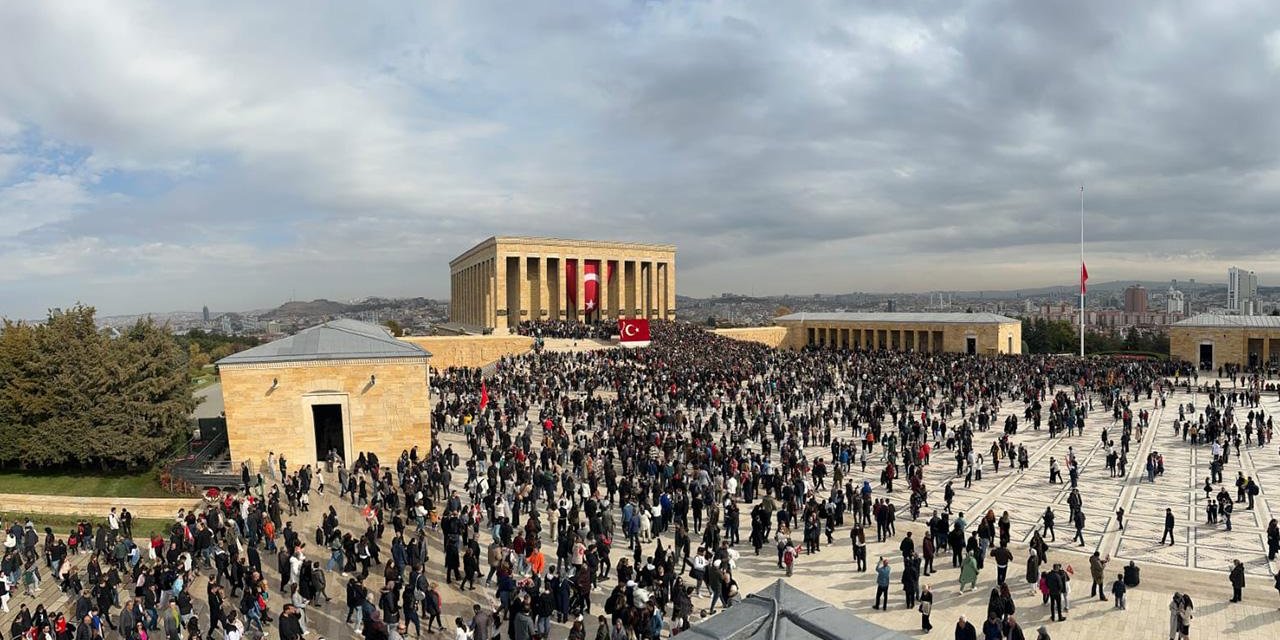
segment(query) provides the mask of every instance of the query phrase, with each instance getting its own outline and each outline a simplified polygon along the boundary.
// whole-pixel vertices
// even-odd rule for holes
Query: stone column
[[[670,320],[676,320],[677,303],[676,300],[675,265],[673,260],[667,263],[666,271],[667,297],[666,306],[664,310],[669,311],[667,315]]]
[[[460,322],[466,324],[470,324],[470,274],[469,267],[465,267],[460,273],[460,277],[462,294],[460,302]]]
[[[493,302],[490,278],[489,260],[480,263],[480,274],[482,285],[481,290],[482,292],[481,299],[483,303],[483,309],[481,326],[497,327],[493,320],[493,314],[491,310],[491,306]]]
[[[645,299],[646,311],[646,317],[654,317],[656,309],[656,263],[652,261],[646,261]]]
[[[467,311],[462,321],[468,325],[475,324],[475,280],[471,277],[476,274],[472,266],[467,266],[466,275],[466,285],[462,285],[466,290]]]
[[[586,319],[585,296],[585,258],[579,256],[575,258],[577,259],[576,279],[576,317],[577,321],[582,322]]]
[[[471,308],[471,324],[476,325],[481,325],[481,307],[483,295],[481,291],[478,264],[473,264],[470,268],[471,278],[470,297],[472,301]]]
[[[487,279],[486,287],[490,294],[490,299],[487,311],[487,314],[496,332],[499,328],[499,320],[496,313],[499,305],[499,300],[497,294],[497,276],[496,259],[491,259],[487,261]]]
[[[656,281],[655,288],[657,292],[656,296],[658,307],[658,317],[662,319],[666,318],[667,301],[666,280],[666,264],[661,262],[655,262],[656,276]]]
[[[560,313],[565,312],[564,300],[563,267],[563,258],[555,258],[555,267],[552,268],[552,258],[547,258],[548,272],[548,285],[550,289],[549,318],[557,320],[560,319]]]
[[[544,256],[539,259],[539,289],[538,293],[539,305],[539,319],[551,319],[554,312],[550,307],[551,301],[550,259]]]
[[[631,260],[631,277],[628,285],[631,299],[627,310],[628,318],[634,318],[641,317],[641,284],[642,280],[641,271],[641,263],[637,260]]]
[[[597,289],[599,298],[598,317],[603,320],[609,318],[609,294],[610,288],[607,281],[608,269],[608,261],[605,257],[598,261],[597,273],[598,283]]]
[[[494,267],[494,298],[495,328],[510,329],[510,322],[510,315],[498,315],[497,311],[501,309],[505,314],[509,314],[507,307],[506,257],[496,253],[493,261]]]

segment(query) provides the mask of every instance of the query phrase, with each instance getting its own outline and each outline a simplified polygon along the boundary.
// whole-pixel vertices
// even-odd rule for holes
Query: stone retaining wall
[[[190,509],[201,501],[196,498],[123,498],[22,494],[0,494],[0,510],[19,513],[65,515],[81,515],[104,519],[113,507],[119,509],[126,508],[137,518],[172,519],[179,509]]]
[[[737,340],[760,343],[770,347],[779,348],[788,346],[788,331],[786,327],[776,326],[766,327],[725,328],[712,330],[716,334]]]
[[[439,371],[454,366],[473,367],[482,367],[508,355],[520,355],[528,352],[532,349],[533,339],[527,336],[513,335],[488,335],[484,336],[408,336],[400,339],[420,346],[432,354],[428,364]]]

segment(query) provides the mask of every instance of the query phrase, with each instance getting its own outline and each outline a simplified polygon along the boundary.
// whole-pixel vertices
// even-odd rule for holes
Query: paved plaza
[[[1265,528],[1274,505],[1278,445],[1243,448],[1222,473],[1229,484],[1239,470],[1261,482],[1262,491],[1252,512],[1238,504],[1231,532],[1205,523],[1202,483],[1208,473],[1208,445],[1192,447],[1173,431],[1178,405],[1193,398],[1180,390],[1170,395],[1166,409],[1143,397],[1133,408],[1152,410],[1152,425],[1132,447],[1128,476],[1113,478],[1107,473],[1101,429],[1118,434],[1119,428],[1097,402],[1082,436],[1049,438],[1047,428],[1036,431],[1023,422],[1013,440],[1029,449],[1030,468],[1022,473],[1003,463],[998,473],[987,462],[982,479],[965,489],[945,448],[934,453],[926,474],[931,504],[922,509],[919,522],[912,522],[905,506],[905,487],[892,494],[899,509],[896,536],[881,544],[868,539],[868,558],[890,557],[893,567],[890,610],[873,611],[874,573],[857,573],[851,558],[848,521],[816,555],[800,555],[791,582],[805,591],[893,629],[919,635],[919,613],[906,609],[899,579],[901,566],[898,544],[908,530],[920,541],[931,510],[941,507],[944,482],[955,480],[954,509],[973,523],[988,509],[1011,514],[1015,556],[1008,575],[1018,609],[1015,615],[1031,638],[1039,625],[1048,624],[1053,638],[1168,638],[1169,600],[1173,591],[1188,591],[1196,603],[1192,637],[1268,637],[1280,631],[1280,595],[1272,588],[1271,568],[1265,560]],[[1038,591],[1023,580],[1028,540],[1047,505],[1058,514],[1056,541],[1050,544],[1049,560],[1073,567],[1071,606],[1067,622],[1051,623]],[[933,636],[950,637],[956,617],[964,614],[980,627],[996,574],[991,561],[981,573],[976,591],[958,594],[958,570],[952,569],[946,552],[938,554],[937,573],[920,581],[934,591]],[[1109,586],[1122,565],[1135,560],[1142,569],[1142,585],[1129,591],[1127,611],[1088,597],[1088,554],[1096,548],[1112,558],[1105,583]],[[782,576],[771,541],[755,557],[747,541],[750,506],[743,506],[742,554],[734,573],[743,594],[755,591]],[[1072,544],[1067,502],[1071,483],[1048,485],[1049,459],[1064,459],[1070,448],[1080,461],[1079,486],[1087,519],[1085,548]],[[428,576],[440,582],[446,624],[451,627],[454,616],[469,616],[471,603],[492,604],[493,588],[462,592],[443,584],[439,535],[433,534]],[[344,577],[330,575],[327,586],[334,603],[308,610],[312,638],[354,638],[354,631],[342,622]],[[312,531],[327,505],[337,506],[343,529],[355,532],[360,513],[348,503],[338,503],[332,486],[328,495],[315,499],[310,512],[293,518],[296,529]],[[1249,575],[1243,604],[1229,604],[1228,563],[1237,557],[1246,563]],[[1002,419],[1013,411],[1021,420],[1022,404],[1005,402],[991,430],[975,434],[975,451],[986,451],[999,435]],[[1166,472],[1151,485],[1141,473],[1141,462],[1151,450],[1165,456]],[[11,609],[23,602],[65,608],[68,600],[50,586],[37,597],[14,596]],[[1172,508],[1177,522],[1174,545],[1159,544],[1166,507]],[[442,433],[441,443],[463,453],[465,440],[460,433]],[[878,498],[887,495],[875,481],[878,471],[874,454],[866,472]],[[1261,408],[1269,414],[1280,411],[1275,391],[1268,393]],[[611,577],[595,593],[595,605],[601,605],[614,583]],[[1125,530],[1118,529],[1114,513],[1121,506],[1127,514]],[[263,558],[271,585],[279,584],[274,564]],[[810,447],[808,456],[829,458],[829,448]],[[629,554],[620,536],[615,543],[614,558]],[[376,570],[367,581],[374,592],[382,585]],[[565,638],[567,629],[553,624],[551,638]],[[200,578],[191,593],[203,598],[205,578]],[[859,482],[864,476],[855,465],[849,478]],[[695,599],[695,611],[708,606],[706,597]],[[488,544],[490,535],[482,528],[480,544]],[[1206,396],[1198,394],[1194,402],[1201,410]],[[465,473],[453,475],[459,491]]]

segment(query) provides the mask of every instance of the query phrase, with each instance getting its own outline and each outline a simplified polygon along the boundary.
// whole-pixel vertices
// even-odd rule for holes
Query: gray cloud
[[[111,312],[182,308],[270,306],[286,296],[447,295],[446,261],[488,234],[515,233],[663,241],[680,245],[681,293],[999,288],[1068,282],[1075,277],[1078,184],[1088,184],[1091,274],[1096,278],[1221,277],[1224,266],[1235,261],[1274,279],[1280,272],[1273,229],[1280,198],[1279,123],[1272,114],[1280,98],[1280,7],[1270,3],[987,2],[877,3],[382,3],[373,8],[319,12],[306,3],[239,3],[207,10],[161,4],[5,5],[0,18],[0,315],[27,317],[79,299]]]

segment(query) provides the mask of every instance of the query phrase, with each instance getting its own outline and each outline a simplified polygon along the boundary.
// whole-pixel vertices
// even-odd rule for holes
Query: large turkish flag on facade
[[[599,307],[599,261],[583,261],[583,288],[584,306],[585,312],[588,316],[598,311]]]
[[[618,322],[620,344],[625,347],[638,346],[647,346],[651,340],[651,336],[649,322],[647,319],[637,318],[635,319],[619,319]]]

